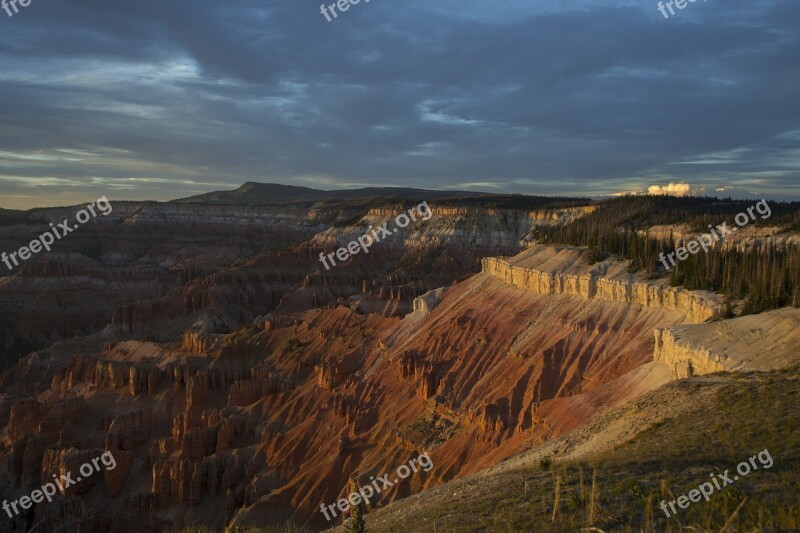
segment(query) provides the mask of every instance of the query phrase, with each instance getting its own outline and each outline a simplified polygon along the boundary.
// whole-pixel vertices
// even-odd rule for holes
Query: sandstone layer
[[[656,282],[643,280],[641,275],[632,275],[627,272],[627,263],[610,259],[589,266],[582,260],[586,255],[586,251],[571,247],[534,246],[511,259],[494,257],[487,257],[482,260],[483,271],[517,287],[534,291],[540,294],[561,294],[574,295],[586,299],[598,299],[611,302],[626,303],[678,311],[686,315],[689,321],[699,323],[720,317],[724,311],[721,297],[707,291],[687,291],[679,287],[669,287],[663,279]]]
[[[784,308],[756,315],[751,315],[708,324],[675,326],[655,330],[654,360],[668,366],[675,378],[683,378],[723,371],[766,371],[785,367],[797,361],[800,338],[800,308]]]

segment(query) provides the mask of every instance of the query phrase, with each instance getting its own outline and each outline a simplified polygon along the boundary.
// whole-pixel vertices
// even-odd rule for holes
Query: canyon
[[[676,379],[713,372],[782,368],[796,362],[797,308],[726,319],[727,303],[721,294],[670,286],[668,279],[630,271],[630,262],[611,256],[599,260],[582,247],[538,243],[536,229],[568,225],[594,212],[598,206],[551,203],[529,208],[477,207],[460,198],[431,201],[432,219],[412,224],[371,250],[326,273],[316,257],[393,218],[407,203],[424,197],[314,201],[257,207],[243,200],[252,186],[236,197],[242,203],[116,203],[108,220],[89,225],[51,254],[0,280],[5,370],[0,379],[0,479],[4,496],[22,493],[48,476],[108,449],[119,466],[36,509],[36,520],[49,527],[76,520],[106,531],[157,531],[200,523],[215,527],[296,523],[316,530],[328,526],[318,506],[341,498],[351,478],[360,485],[426,451],[436,467],[403,480],[373,503],[379,507],[496,465],[520,453],[546,444]],[[0,227],[0,242],[7,248],[71,208],[34,210],[29,225]]]

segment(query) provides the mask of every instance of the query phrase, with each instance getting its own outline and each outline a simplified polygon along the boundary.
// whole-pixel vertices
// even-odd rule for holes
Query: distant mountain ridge
[[[376,198],[396,198],[405,200],[422,201],[433,199],[476,197],[490,197],[495,195],[488,193],[480,193],[460,191],[440,191],[400,187],[372,187],[342,190],[322,190],[299,186],[270,183],[246,182],[237,189],[229,191],[217,191],[175,200],[172,202],[235,205],[270,205],[337,200],[352,200]]]

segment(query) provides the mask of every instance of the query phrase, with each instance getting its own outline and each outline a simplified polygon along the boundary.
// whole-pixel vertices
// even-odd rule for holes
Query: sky
[[[73,204],[98,198],[168,200],[258,181],[331,189],[370,186],[390,186],[550,195],[593,196],[647,192],[800,199],[800,2],[796,0],[698,0],[663,16],[654,0],[502,0],[362,0],[328,21],[317,0],[168,0],[33,0],[11,16],[0,9],[0,207],[11,208]]]

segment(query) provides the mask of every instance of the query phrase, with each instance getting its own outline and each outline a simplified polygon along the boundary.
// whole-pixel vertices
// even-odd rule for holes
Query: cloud
[[[313,4],[272,0],[242,0],[232,4],[203,0],[172,0],[157,6],[132,0],[67,0],[55,3],[34,2],[22,13],[3,22],[0,43],[0,189],[6,198],[59,195],[56,179],[85,184],[87,200],[102,195],[99,184],[119,181],[121,197],[166,199],[251,181],[288,183],[316,179],[331,189],[357,183],[452,188],[467,184],[499,191],[541,194],[594,195],[644,188],[656,177],[661,187],[684,183],[710,191],[731,185],[779,197],[800,194],[800,136],[798,132],[800,65],[800,3],[795,0],[729,0],[724,9],[707,2],[664,22],[653,2],[584,0],[567,3],[509,0],[500,7],[472,0],[409,0],[363,4],[328,23]],[[574,35],[584,35],[593,45],[587,49]]]
[[[742,200],[763,198],[773,196],[770,194],[760,194],[745,187],[733,186],[721,186],[714,188],[704,186],[694,185],[683,182],[671,182],[665,185],[656,184],[648,186],[646,190],[631,190],[612,193],[607,196],[617,197],[621,196],[660,195],[665,195],[681,197],[686,196],[707,196],[721,198],[728,198]],[[787,199],[796,200],[796,197],[791,196]]]
[[[670,183],[666,185],[652,185],[648,187],[647,194],[652,195],[661,195],[676,196],[680,197],[685,196],[700,196],[705,195],[707,191],[706,187],[692,186],[687,183]]]
[[[707,195],[719,198],[729,198],[741,200],[758,199],[773,196],[768,192],[765,194],[762,190],[762,193],[757,192],[744,187],[732,186],[717,187]],[[786,199],[796,200],[796,197],[791,197]]]

